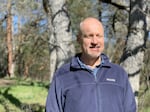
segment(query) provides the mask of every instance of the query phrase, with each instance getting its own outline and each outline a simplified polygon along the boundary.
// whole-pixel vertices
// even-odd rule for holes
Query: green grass
[[[46,99],[48,91],[48,83],[37,82],[25,81],[16,81],[16,83],[10,86],[6,86],[0,87],[0,112],[27,112],[31,110],[33,111],[40,112],[44,112],[45,104]]]
[[[39,82],[28,80],[23,80],[9,79],[10,81],[12,80],[16,82],[12,84],[4,86],[0,86],[0,112],[31,112],[32,109],[32,112],[44,112],[46,99],[48,92],[48,91],[49,82],[42,83],[44,82]],[[150,112],[150,102],[149,104],[150,98],[150,90],[148,90],[144,96],[139,98],[139,104],[140,102],[139,109],[140,109],[139,112]]]
[[[150,88],[145,94],[139,97],[139,112],[150,112]]]

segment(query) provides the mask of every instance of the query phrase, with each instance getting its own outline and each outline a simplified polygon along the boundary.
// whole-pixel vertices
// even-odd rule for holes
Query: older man
[[[102,53],[104,49],[104,30],[101,22],[95,18],[89,17],[85,19],[80,23],[80,30],[78,35],[77,40],[81,46],[82,53],[78,54],[68,63],[64,65],[56,71],[51,85],[49,91],[46,104],[46,112],[136,112],[136,106],[134,96],[128,78],[127,73],[118,65],[111,63],[106,55]]]

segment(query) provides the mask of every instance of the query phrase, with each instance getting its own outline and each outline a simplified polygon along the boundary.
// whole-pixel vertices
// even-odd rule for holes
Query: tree
[[[80,21],[81,21],[85,18],[90,16],[98,18],[99,15],[98,14],[100,9],[99,5],[100,6],[97,0],[92,1],[94,0],[66,0],[67,2],[67,7],[70,17],[71,23],[71,27],[73,31],[73,35],[77,36],[75,35],[77,35]]]
[[[110,1],[103,0],[99,0],[100,2],[101,8],[101,12],[99,14],[101,20],[104,26],[105,32],[105,49],[104,51],[109,57],[112,62],[119,64],[119,62],[121,55],[122,55],[125,41],[124,41],[127,35],[128,31],[128,27],[129,21],[128,17],[129,3],[123,2],[123,0],[108,0]]]
[[[23,0],[25,1],[21,1],[15,2],[15,8],[16,10],[14,11],[17,17],[17,20],[19,21],[16,22],[17,26],[17,32],[15,35],[15,41],[16,45],[15,54],[15,58],[17,66],[16,67],[16,75],[19,77],[36,79],[40,80],[47,79],[47,76],[49,76],[49,57],[48,40],[47,25],[47,21],[45,13],[43,9],[42,2],[42,0]],[[23,7],[23,11],[22,9]]]
[[[6,46],[6,31],[0,23],[0,55],[1,53],[0,58],[0,77],[4,77],[6,75],[7,71],[7,63],[6,65],[7,61],[7,58],[6,49],[7,51]],[[2,21],[5,20],[4,18]]]
[[[145,50],[144,50],[146,47],[146,42],[148,35],[147,27],[146,16],[144,13],[146,10],[146,0],[130,0],[130,7],[129,30],[128,36],[126,42],[126,47],[125,47],[123,55],[121,59],[121,64],[125,69],[128,72],[129,78],[130,81],[134,92],[136,96],[138,96],[139,86],[140,77],[141,71],[143,65],[144,55]],[[137,101],[137,98],[136,99]]]
[[[135,1],[135,4],[133,1],[121,0],[110,0],[108,1],[102,0],[100,1],[104,3],[105,7],[104,8],[109,5],[116,7],[106,15],[104,16],[108,16],[108,14],[111,14],[112,16],[107,23],[109,24],[107,29],[107,24],[105,30],[107,31],[106,33],[112,31],[110,32],[114,32],[114,35],[109,36],[112,38],[113,36],[113,41],[108,43],[107,41],[106,47],[109,46],[109,43],[112,44],[110,45],[115,44],[112,48],[111,46],[111,51],[110,48],[106,49],[106,52],[110,51],[111,57],[112,61],[119,64],[119,60],[120,56],[122,56],[121,60],[121,64],[126,70],[129,74],[129,78],[131,82],[132,87],[134,90],[136,96],[138,92],[139,91],[135,91],[139,89],[139,74],[140,74],[141,79],[140,84],[143,83],[147,85],[147,81],[149,81],[149,77],[147,73],[149,67],[144,67],[148,65],[149,61],[145,61],[146,60],[148,60],[148,55],[146,51],[148,50],[146,44],[148,34],[149,28],[150,30],[149,23],[150,18],[149,13],[150,9],[149,8],[150,3],[148,0],[140,1]],[[142,55],[141,60],[137,60],[137,55],[140,50]],[[137,70],[139,66],[139,71],[137,71],[138,73],[132,74],[131,71],[133,72]],[[135,48],[132,48],[128,46],[135,46]],[[109,31],[108,27],[112,27]],[[128,57],[133,61],[129,61]],[[144,90],[147,90],[148,86],[144,87],[147,88]],[[106,8],[107,10],[105,10],[106,12],[109,8]],[[104,13],[103,9],[101,13]],[[124,52],[123,50],[124,46],[125,48]],[[143,56],[143,52],[145,52],[144,56]],[[109,17],[106,17],[106,21],[107,19]],[[143,64],[143,59],[144,58],[144,62]],[[116,41],[115,43],[114,41],[115,39]],[[137,77],[137,81],[136,79],[135,77]],[[113,11],[116,13],[112,14],[114,12]],[[104,19],[103,16],[102,19]],[[130,13],[130,18],[129,16]],[[144,78],[144,83],[143,81]]]
[[[7,58],[8,62],[8,73],[9,77],[14,77],[14,70],[13,55],[13,45],[12,30],[12,15],[11,11],[12,5],[11,0],[8,0],[7,7],[7,13],[8,11],[7,18],[7,45],[8,59]]]
[[[11,0],[11,16],[12,26],[11,30],[13,38],[9,40],[11,40],[13,48],[13,63],[15,63],[14,73],[15,71],[15,76],[24,77],[22,76],[28,77],[32,77],[36,79],[43,79],[41,78],[47,79],[46,77],[49,72],[49,62],[47,65],[47,60],[49,60],[48,44],[47,36],[48,38],[47,31],[47,22],[45,13],[42,6],[42,0],[23,0],[19,1],[17,0],[13,1]],[[1,57],[0,66],[0,70],[1,76],[6,76],[7,63],[8,63],[7,58],[6,40],[4,43],[3,41],[7,39],[6,38],[8,34],[6,31],[7,29],[7,23],[6,25],[9,15],[7,14],[9,14],[6,6],[9,1],[7,0],[1,0],[0,3],[0,9],[1,13],[0,20],[1,31],[0,34],[1,36],[0,41],[0,45],[2,46],[0,51],[2,55],[0,57]],[[7,45],[11,45],[10,42]]]
[[[70,20],[66,5],[66,0],[43,0],[43,4],[45,11],[47,14],[48,19],[49,37],[49,41],[50,59],[50,80],[51,80],[56,69],[60,67],[63,64],[74,54],[74,50],[75,50],[73,45],[72,44],[72,32],[70,26]]]

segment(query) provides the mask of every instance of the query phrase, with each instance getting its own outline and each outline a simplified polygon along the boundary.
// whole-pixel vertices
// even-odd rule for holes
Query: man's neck
[[[100,57],[94,58],[87,58],[86,56],[86,58],[82,55],[81,54],[80,60],[85,64],[91,68],[93,69],[94,68],[99,65],[100,65],[101,61],[101,58]]]

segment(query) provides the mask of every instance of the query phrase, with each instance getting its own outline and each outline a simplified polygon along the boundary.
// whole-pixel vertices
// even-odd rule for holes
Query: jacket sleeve
[[[124,101],[124,112],[136,112],[136,106],[135,97],[132,90],[130,83],[128,79],[128,76],[127,78],[126,76],[126,80],[125,84],[126,82],[125,87]],[[127,74],[125,75],[127,76]]]
[[[59,82],[58,78],[54,77],[49,89],[47,98],[46,103],[46,107],[45,112],[63,112],[62,109],[63,111],[62,106],[63,108],[62,104],[63,100],[62,102],[62,96],[61,87],[60,80]]]

